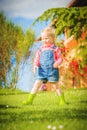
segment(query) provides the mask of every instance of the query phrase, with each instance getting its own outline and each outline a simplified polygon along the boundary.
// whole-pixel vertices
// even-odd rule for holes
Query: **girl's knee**
[[[55,90],[58,89],[58,83],[52,83],[53,90],[54,88]]]
[[[43,82],[39,80],[36,80],[35,84],[40,85],[42,85]]]

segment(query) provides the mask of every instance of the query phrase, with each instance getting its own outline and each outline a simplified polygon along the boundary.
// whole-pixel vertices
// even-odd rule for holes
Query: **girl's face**
[[[42,33],[41,38],[43,43],[47,45],[54,43],[53,42],[53,37],[46,33]]]

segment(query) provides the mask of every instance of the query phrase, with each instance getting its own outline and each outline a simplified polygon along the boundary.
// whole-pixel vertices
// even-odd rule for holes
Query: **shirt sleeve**
[[[58,63],[59,66],[62,62],[63,60],[62,56],[61,51],[58,47],[57,47],[54,51],[54,61]]]
[[[39,50],[36,55],[35,59],[34,60],[34,66],[35,66],[39,67],[40,65],[40,52],[41,54],[40,50]]]

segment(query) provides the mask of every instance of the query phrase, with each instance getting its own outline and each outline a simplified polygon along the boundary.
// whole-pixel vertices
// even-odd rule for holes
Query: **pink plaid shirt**
[[[34,66],[35,66],[39,67],[40,65],[40,59],[41,51],[48,50],[50,50],[51,49],[52,51],[54,44],[51,44],[48,46],[44,44],[40,47],[42,48],[37,52],[36,57],[34,61]],[[59,66],[62,62],[62,59],[61,50],[57,47],[56,47],[53,52],[54,54],[54,62],[58,62],[57,63]]]

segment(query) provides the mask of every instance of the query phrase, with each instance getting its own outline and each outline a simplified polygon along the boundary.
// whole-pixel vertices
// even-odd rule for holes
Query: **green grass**
[[[20,92],[22,91],[12,90],[0,89],[0,130],[86,130],[87,128],[87,89],[75,89],[65,90],[65,96],[66,100],[69,104],[65,106],[59,106],[58,103],[58,97],[55,92],[38,92],[33,103],[33,105],[27,105],[23,106],[22,103],[28,97],[28,93]]]

